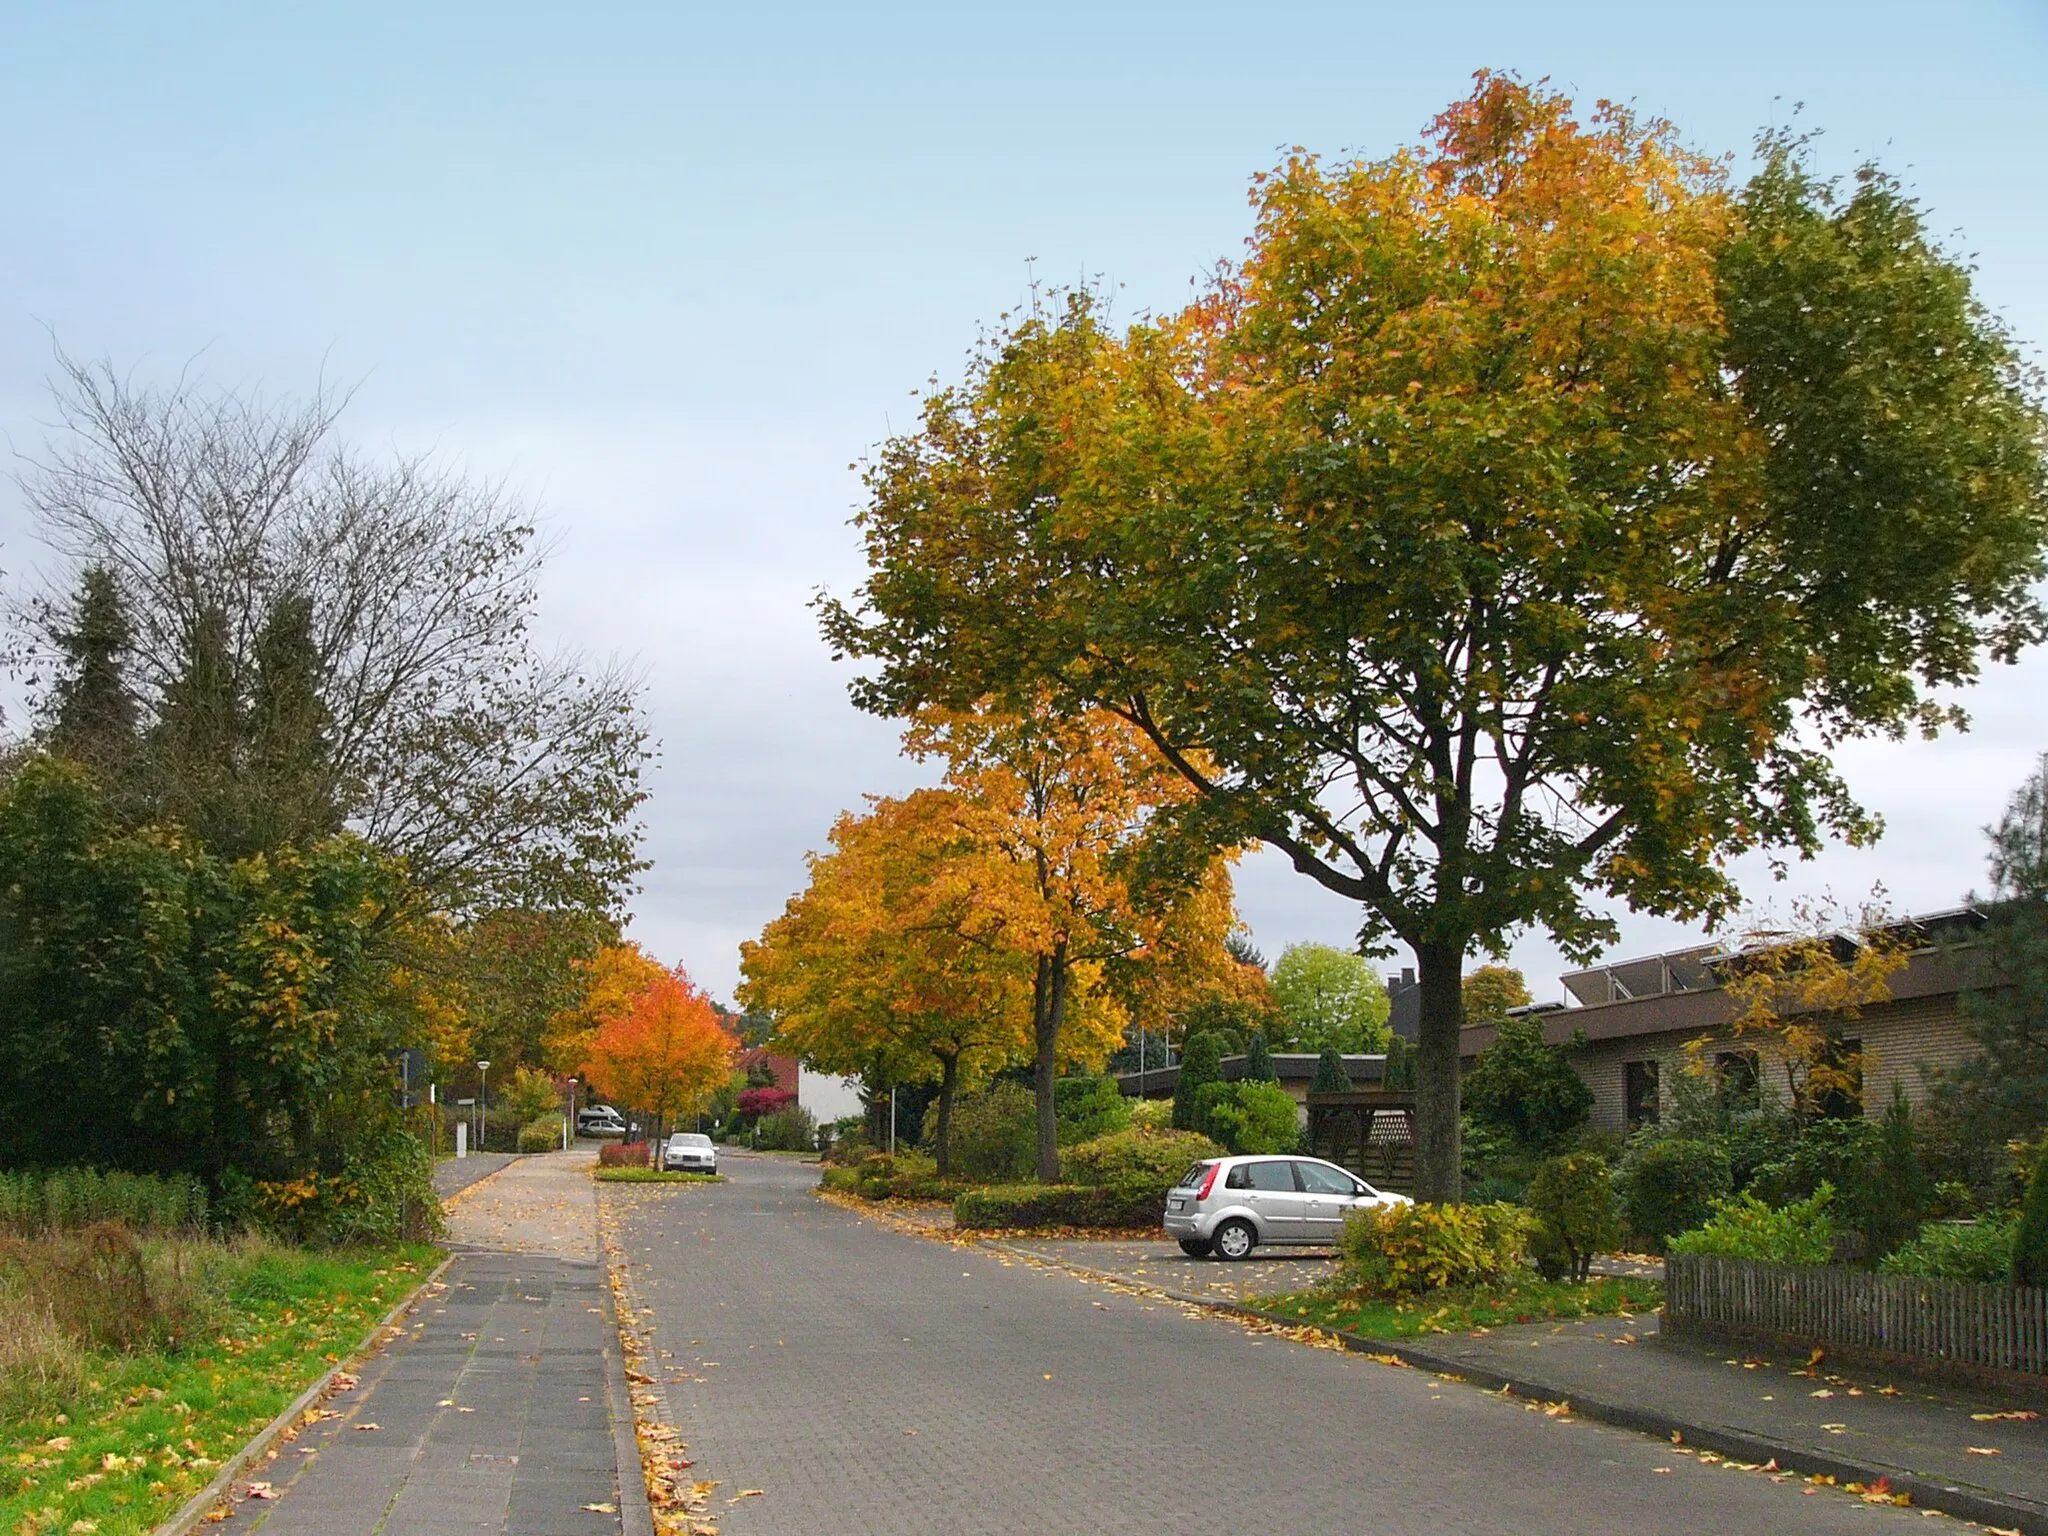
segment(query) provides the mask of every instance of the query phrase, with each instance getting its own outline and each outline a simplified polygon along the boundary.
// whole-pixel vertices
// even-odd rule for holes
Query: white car
[[[1412,1203],[1406,1195],[1378,1190],[1345,1169],[1319,1159],[1283,1156],[1234,1156],[1197,1162],[1168,1193],[1163,1225],[1189,1256],[1243,1260],[1257,1245],[1329,1245],[1336,1242],[1350,1213],[1367,1207]]]
[[[715,1174],[717,1170],[717,1149],[709,1136],[692,1133],[669,1136],[663,1154],[662,1166],[665,1170]]]
[[[625,1137],[628,1132],[627,1124],[617,1109],[610,1106],[591,1106],[577,1112],[577,1135],[588,1137]]]

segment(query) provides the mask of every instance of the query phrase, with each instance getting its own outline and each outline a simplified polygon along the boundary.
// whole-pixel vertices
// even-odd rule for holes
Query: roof
[[[1120,1090],[1127,1096],[1172,1092],[1178,1081],[1180,1067],[1176,1066],[1154,1067],[1142,1073],[1128,1072],[1116,1075]],[[1291,1081],[1307,1082],[1313,1080],[1320,1058],[1319,1053],[1290,1053],[1274,1052],[1271,1059],[1276,1075],[1283,1083]],[[1351,1053],[1342,1055],[1346,1075],[1355,1082],[1361,1079],[1377,1081],[1383,1076],[1386,1058],[1384,1054]],[[1247,1059],[1244,1054],[1222,1057],[1221,1066],[1224,1081],[1241,1080]]]

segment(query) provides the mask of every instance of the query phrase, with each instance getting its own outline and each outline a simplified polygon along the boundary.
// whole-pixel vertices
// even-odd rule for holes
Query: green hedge
[[[1041,1227],[1117,1229],[1158,1227],[1162,1221],[1163,1207],[1160,1192],[1149,1186],[1092,1187],[1068,1185],[1013,1185],[966,1191],[954,1201],[955,1227],[965,1230],[1011,1229]]]
[[[524,1154],[541,1153],[560,1149],[563,1141],[564,1117],[558,1113],[535,1119],[522,1126],[518,1134],[517,1150]]]

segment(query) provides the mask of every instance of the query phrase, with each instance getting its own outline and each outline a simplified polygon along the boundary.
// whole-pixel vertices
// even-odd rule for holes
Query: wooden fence
[[[1675,1333],[1696,1330],[1754,1331],[1821,1345],[1836,1345],[1995,1371],[2048,1376],[2048,1290],[1875,1274],[1850,1268],[1797,1266],[1697,1255],[1670,1255],[1666,1264],[1664,1325]]]
[[[1413,1126],[1413,1093],[1397,1091],[1356,1090],[1345,1093],[1310,1093],[1307,1097],[1307,1144],[1312,1154],[1351,1169],[1379,1189],[1411,1194],[1414,1187]]]

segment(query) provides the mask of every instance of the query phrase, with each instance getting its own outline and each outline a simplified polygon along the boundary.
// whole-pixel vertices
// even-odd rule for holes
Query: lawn
[[[1627,1315],[1652,1311],[1662,1303],[1662,1282],[1639,1278],[1596,1278],[1585,1283],[1551,1282],[1532,1277],[1502,1286],[1476,1290],[1447,1289],[1393,1301],[1325,1287],[1255,1299],[1253,1304],[1277,1315],[1365,1338],[1408,1339],[1437,1333],[1468,1332],[1478,1328],[1582,1317]]]
[[[321,1254],[260,1244],[149,1244],[153,1270],[180,1276],[190,1328],[182,1343],[127,1355],[96,1347],[70,1353],[71,1379],[40,1388],[18,1372],[0,1384],[0,1532],[20,1536],[122,1536],[151,1529],[210,1481],[223,1463],[361,1340],[367,1331],[439,1263],[440,1254],[424,1246]]]

